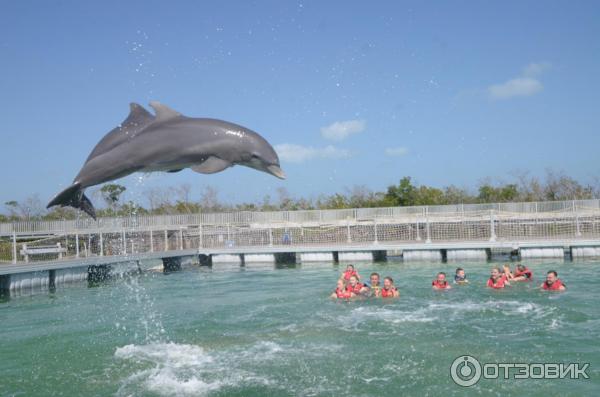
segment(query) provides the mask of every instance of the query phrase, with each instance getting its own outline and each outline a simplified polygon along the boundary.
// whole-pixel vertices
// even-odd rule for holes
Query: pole
[[[496,241],[495,224],[494,219],[494,215],[493,210],[490,210],[490,242],[494,242]]]
[[[184,229],[180,228],[180,242],[179,249],[182,250],[183,250],[183,230]]]
[[[430,232],[430,225],[428,215],[428,207],[425,207],[426,219],[426,243],[431,243]]]
[[[379,244],[378,239],[378,232],[377,223],[375,219],[374,222],[374,244]]]
[[[168,251],[168,234],[166,229],[165,228],[164,235],[164,240],[165,244],[164,251]]]
[[[273,245],[273,239],[272,228],[269,228],[269,246],[272,247]]]
[[[350,228],[350,221],[351,220],[347,219],[347,242],[350,243],[352,242]]]
[[[79,237],[78,233],[76,233],[75,238],[76,258],[79,258],[80,254],[79,241]]]
[[[154,231],[150,230],[150,252],[154,252],[153,241],[153,232]]]
[[[13,232],[12,245],[13,251],[12,249],[13,263],[16,264],[17,262],[17,247],[16,232]]]
[[[123,228],[122,233],[122,238],[123,254],[126,255],[127,253],[126,236],[125,230]]]
[[[103,237],[102,232],[99,233],[100,237],[100,256],[104,256],[103,241]]]
[[[202,224],[199,224],[199,248],[202,248],[203,246],[203,233]]]

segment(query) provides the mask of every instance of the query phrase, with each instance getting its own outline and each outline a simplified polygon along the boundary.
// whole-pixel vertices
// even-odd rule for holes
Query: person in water
[[[379,297],[381,292],[380,277],[381,276],[377,273],[375,272],[370,274],[370,285],[366,285],[364,286],[368,288],[369,294],[370,296]]]
[[[439,272],[437,275],[436,279],[432,282],[432,288],[435,289],[439,290],[450,289],[451,287],[450,283],[446,280],[446,274],[443,272]]]
[[[354,293],[347,291],[346,286],[343,280],[339,279],[337,282],[337,287],[335,291],[331,294],[331,298],[336,299],[348,299],[354,297],[355,295]]]
[[[347,267],[345,271],[342,275],[341,277],[344,281],[348,282],[352,276],[356,276],[359,280],[360,278],[360,277],[355,269],[353,265],[347,265]]]
[[[504,266],[503,264],[503,274],[505,278],[505,280],[510,280],[514,277],[509,264],[505,264]]]
[[[348,283],[346,287],[346,291],[350,292],[356,295],[361,294],[368,292],[368,288],[366,287],[361,283],[360,283],[358,278],[356,275],[352,275],[354,276],[351,276]]]
[[[498,267],[494,267],[491,272],[490,277],[487,282],[487,287],[496,289],[500,289],[504,288],[510,284],[505,273],[501,272],[501,271]]]
[[[399,292],[395,286],[394,285],[393,279],[390,277],[385,277],[384,280],[383,287],[380,294],[382,298],[394,298],[399,297]]]
[[[513,275],[512,281],[531,281],[533,276],[532,271],[525,266],[526,265],[518,264]]]
[[[541,284],[541,288],[544,290],[562,291],[566,290],[565,284],[559,279],[556,271],[550,270],[547,274],[545,282]]]
[[[459,267],[456,270],[454,278],[454,283],[457,284],[465,284],[469,282],[466,277],[466,275],[464,269]]]

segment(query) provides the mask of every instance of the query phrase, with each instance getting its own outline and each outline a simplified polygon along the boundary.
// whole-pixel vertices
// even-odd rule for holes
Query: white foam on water
[[[114,354],[115,358],[136,364],[141,368],[125,378],[117,394],[125,396],[144,394],[148,392],[155,393],[162,396],[202,396],[218,390],[224,387],[233,387],[245,384],[253,384],[268,385],[273,384],[270,380],[251,373],[237,366],[248,360],[253,362],[272,359],[285,349],[276,343],[268,341],[261,341],[254,345],[244,354],[234,350],[223,351],[212,355],[199,346],[187,344],[167,343],[151,343],[144,345],[136,345],[132,344],[117,348]]]
[[[141,364],[148,364],[153,368],[143,369],[134,373],[127,378],[119,391],[123,395],[129,395],[131,390],[137,390],[140,386],[145,390],[163,395],[204,395],[211,391],[217,390],[225,384],[221,380],[207,381],[201,379],[197,376],[204,373],[207,365],[213,363],[213,358],[204,351],[201,347],[192,345],[169,343],[154,343],[145,345],[128,345],[118,348],[115,352],[116,358]]]

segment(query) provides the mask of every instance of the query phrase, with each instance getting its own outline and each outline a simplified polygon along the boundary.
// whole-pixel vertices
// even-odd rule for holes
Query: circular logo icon
[[[454,360],[451,366],[450,371],[452,379],[458,386],[469,387],[475,385],[480,380],[482,373],[481,365],[477,359],[468,355],[458,357]]]

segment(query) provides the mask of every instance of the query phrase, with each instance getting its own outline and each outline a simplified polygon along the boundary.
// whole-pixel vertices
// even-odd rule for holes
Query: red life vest
[[[352,285],[348,284],[346,288],[346,290],[349,294],[351,292],[356,294],[360,293],[360,291],[363,287],[364,285],[361,283],[357,283],[353,288]]]
[[[532,272],[527,268],[525,268],[522,272],[517,269],[514,274],[514,277],[518,277],[523,276],[530,280],[532,277]]]
[[[546,290],[559,290],[560,287],[564,285],[560,279],[557,279],[550,287],[545,281],[543,284],[543,289]]]
[[[358,278],[356,270],[352,270],[352,271],[347,270],[348,271],[345,271],[343,276],[344,280],[348,280],[353,276],[357,276]]]
[[[439,289],[446,289],[449,287],[449,283],[446,281],[442,282],[436,279],[437,280],[432,281],[432,286],[433,286]]]
[[[394,287],[393,287],[388,290],[387,290],[384,288],[381,289],[381,297],[383,298],[394,297],[394,293],[398,290]]]
[[[351,297],[351,293],[347,291],[342,289],[336,288],[335,292],[337,297],[338,298],[342,299],[346,299]]]
[[[506,277],[502,276],[503,277],[499,277],[495,283],[494,282],[492,278],[489,278],[487,282],[487,286],[491,288],[498,289],[504,288],[505,286]]]

